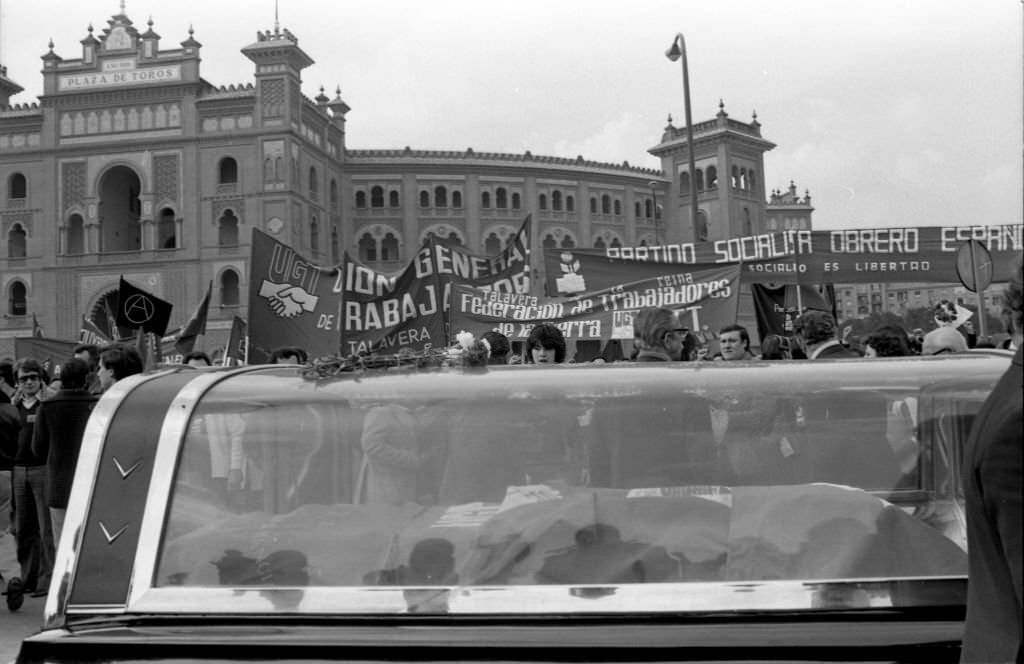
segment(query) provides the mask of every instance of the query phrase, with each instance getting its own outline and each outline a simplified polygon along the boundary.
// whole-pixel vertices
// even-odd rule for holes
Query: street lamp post
[[[691,223],[695,239],[697,238],[698,208],[694,148],[693,127],[691,111],[687,57],[684,37],[682,33],[678,33],[666,53],[666,57],[671,61],[681,60],[684,97],[685,118],[687,134],[688,158],[689,171]]]
[[[657,188],[660,184],[656,181],[653,180],[648,183],[652,194],[653,218],[655,229],[656,244],[660,246],[662,241],[661,238],[659,213],[657,201]]]

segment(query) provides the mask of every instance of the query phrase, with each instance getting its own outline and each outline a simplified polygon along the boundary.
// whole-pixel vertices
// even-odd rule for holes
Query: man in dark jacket
[[[967,612],[961,663],[1022,662],[1024,631],[1022,627],[1024,599],[1024,555],[1022,551],[1022,475],[1024,471],[1024,435],[1021,428],[1024,415],[1024,353],[1021,342],[1024,328],[1024,295],[1020,263],[1004,294],[1004,307],[1010,312],[1017,349],[1010,367],[999,381],[977,414],[964,451],[964,488],[968,543],[968,579]]]
[[[37,415],[32,444],[32,452],[37,458],[46,459],[47,478],[46,491],[54,542],[59,541],[83,434],[97,397],[88,392],[90,369],[85,360],[74,358],[65,363],[61,371],[62,389],[42,404]]]
[[[45,494],[46,474],[46,457],[37,457],[32,450],[32,440],[35,423],[44,393],[45,373],[40,363],[33,359],[27,358],[19,361],[16,368],[19,394],[14,404],[18,411],[21,424],[13,469],[13,499],[15,504],[16,554],[22,573],[24,592],[39,596],[44,595],[49,585],[53,562],[53,538]]]
[[[802,347],[808,359],[831,359],[854,358],[859,357],[856,353],[845,348],[836,336],[836,321],[830,313],[820,310],[808,309],[795,320],[794,329],[798,342]]]

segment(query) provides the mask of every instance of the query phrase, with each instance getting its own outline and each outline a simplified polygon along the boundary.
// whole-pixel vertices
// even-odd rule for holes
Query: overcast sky
[[[1022,0],[867,0],[827,2],[820,0],[410,0],[278,0],[280,27],[289,29],[316,64],[304,71],[303,92],[313,98],[322,84],[331,98],[337,85],[348,105],[348,147],[494,151],[570,157],[661,168],[646,150],[658,143],[669,113],[678,127],[684,124],[681,67],[663,56],[677,31],[686,36],[694,122],[713,118],[721,98],[731,118],[748,122],[755,109],[765,138],[778,145],[765,156],[767,189],[787,187],[791,179],[814,197],[816,229],[880,226],[1021,223],[1024,75]],[[126,0],[126,13],[143,32],[150,16],[165,48],[176,47],[192,24],[202,45],[202,75],[214,86],[252,82],[253,66],[239,51],[275,23],[275,0]],[[0,0],[0,60],[25,91],[11,101],[33,103],[41,92],[40,58],[52,37],[57,55],[77,60],[90,22],[98,37],[121,0]]]

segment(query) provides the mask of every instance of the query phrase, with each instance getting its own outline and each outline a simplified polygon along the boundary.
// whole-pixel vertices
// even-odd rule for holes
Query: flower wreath
[[[427,347],[420,351],[401,350],[396,353],[367,352],[345,356],[324,356],[314,359],[302,369],[302,376],[308,380],[319,381],[350,377],[355,378],[372,373],[403,371],[413,372],[438,371],[452,367],[467,369],[486,368],[491,349],[486,339],[476,340],[471,332],[460,331],[456,336],[456,344],[446,348]]]

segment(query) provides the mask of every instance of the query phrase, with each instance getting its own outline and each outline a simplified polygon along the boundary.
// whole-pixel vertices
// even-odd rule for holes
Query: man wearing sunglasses
[[[13,473],[13,490],[15,509],[16,545],[17,558],[21,568],[22,592],[36,596],[44,595],[48,588],[53,565],[54,545],[46,493],[46,458],[37,456],[31,448],[37,412],[46,392],[45,373],[41,364],[36,359],[26,358],[19,361],[16,367],[18,390],[17,400],[13,405],[18,409],[21,425],[18,435],[18,446],[15,454]]]

